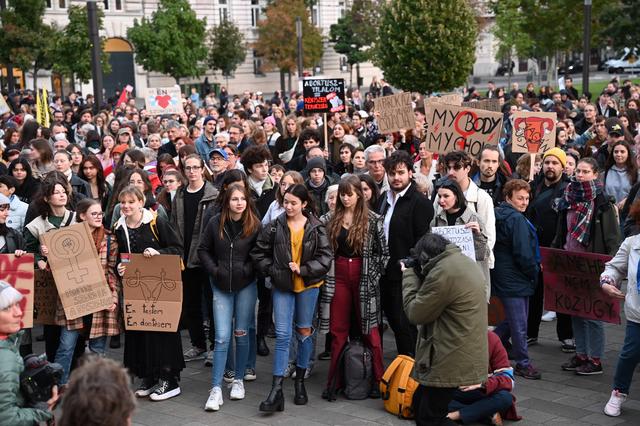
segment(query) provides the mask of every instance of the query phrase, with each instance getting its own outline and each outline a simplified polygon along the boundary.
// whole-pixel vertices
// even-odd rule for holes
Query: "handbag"
[[[293,147],[290,149],[279,154],[278,156],[283,163],[288,163],[293,157],[299,138],[299,136],[294,143]]]

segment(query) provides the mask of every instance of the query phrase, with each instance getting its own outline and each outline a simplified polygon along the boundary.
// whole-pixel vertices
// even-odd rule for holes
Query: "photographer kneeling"
[[[413,377],[420,383],[413,396],[413,409],[417,425],[440,425],[457,424],[452,420],[447,418],[448,406],[456,389],[479,384],[486,380],[488,360],[487,337],[487,308],[484,275],[474,260],[463,254],[459,248],[440,235],[428,233],[421,238],[412,251],[415,259],[400,261],[403,272],[403,305],[408,321],[418,326],[418,337]]]
[[[0,281],[0,425],[23,426],[31,426],[52,419],[53,415],[51,411],[58,399],[57,388],[53,387],[51,399],[47,403],[47,410],[32,408],[26,408],[25,398],[20,389],[20,376],[24,369],[24,364],[19,352],[19,344],[22,333],[20,330],[23,313],[20,303],[23,297],[21,293],[4,281]]]

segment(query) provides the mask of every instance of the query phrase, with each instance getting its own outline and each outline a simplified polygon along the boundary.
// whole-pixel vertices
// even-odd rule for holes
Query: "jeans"
[[[264,278],[258,278],[258,297],[259,301],[258,305],[257,324],[257,336],[263,338],[267,335],[268,331],[272,324],[272,290],[266,287]]]
[[[604,351],[605,339],[603,322],[572,316],[572,323],[576,347],[576,354],[581,355],[585,355],[591,358],[602,358]]]
[[[525,368],[530,364],[528,353],[527,338],[527,324],[529,304],[528,297],[499,297],[504,307],[506,319],[497,326],[494,331],[502,341],[504,346],[511,336],[512,347],[511,354],[518,367]]]
[[[640,323],[638,323],[627,320],[624,344],[620,353],[614,377],[613,388],[619,390],[621,393],[628,394],[635,368],[640,362]]]
[[[408,355],[414,357],[417,339],[417,328],[409,322],[404,311],[402,293],[402,285],[401,281],[386,280],[384,276],[381,280],[381,301],[382,309],[394,334],[398,354]]]
[[[64,371],[60,385],[67,383],[69,376],[75,348],[79,335],[79,330],[69,330],[65,327],[61,327],[60,339],[55,358],[55,362],[61,365]],[[90,351],[101,356],[104,356],[105,352],[107,337],[103,336],[89,340],[89,345]]]
[[[249,349],[246,366],[247,369],[255,369],[256,367],[257,345],[256,341],[255,310],[254,310],[248,327],[249,333]],[[225,370],[235,371],[235,352],[233,342],[230,342],[226,361]]]
[[[501,390],[489,395],[479,390],[468,391],[464,392],[457,389],[453,395],[453,399],[448,406],[449,412],[459,411],[460,415],[460,419],[463,424],[467,424],[475,422],[481,422],[488,419],[496,413],[501,413],[510,408],[513,403],[513,396],[508,390]]]
[[[235,364],[235,377],[239,379],[243,377],[249,351],[249,326],[253,317],[257,298],[257,291],[255,282],[238,291],[229,293],[221,290],[216,287],[213,288],[213,311],[215,326],[215,343],[213,356],[212,387],[221,387],[229,346],[233,329],[236,343]]]
[[[203,324],[202,302],[203,292],[203,286],[208,280],[204,270],[200,268],[187,268],[182,272],[183,292],[183,297],[181,321],[188,330],[192,346],[198,348],[203,349],[207,348]]]
[[[283,376],[288,363],[289,355],[289,345],[292,338],[292,324],[297,329],[311,328],[311,334],[303,335],[296,331],[296,338],[298,342],[298,349],[296,367],[307,369],[313,348],[312,335],[316,332],[312,324],[319,292],[319,287],[307,289],[297,294],[291,291],[281,291],[275,288],[272,289],[273,299],[273,310],[275,323],[276,339],[274,358],[272,371],[274,376]]]

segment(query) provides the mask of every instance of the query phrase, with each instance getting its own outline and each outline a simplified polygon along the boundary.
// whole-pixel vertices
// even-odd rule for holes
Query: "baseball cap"
[[[212,150],[209,155],[210,160],[212,158],[215,153],[223,157],[225,161],[228,161],[228,155],[225,150],[221,148],[217,148],[217,149]]]

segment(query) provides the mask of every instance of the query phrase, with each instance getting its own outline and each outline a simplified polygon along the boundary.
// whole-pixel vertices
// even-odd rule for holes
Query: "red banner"
[[[603,321],[620,325],[620,301],[609,296],[600,289],[599,280],[605,264],[612,256],[590,253],[581,253],[549,248],[541,248],[544,283],[544,309],[588,319]]]

